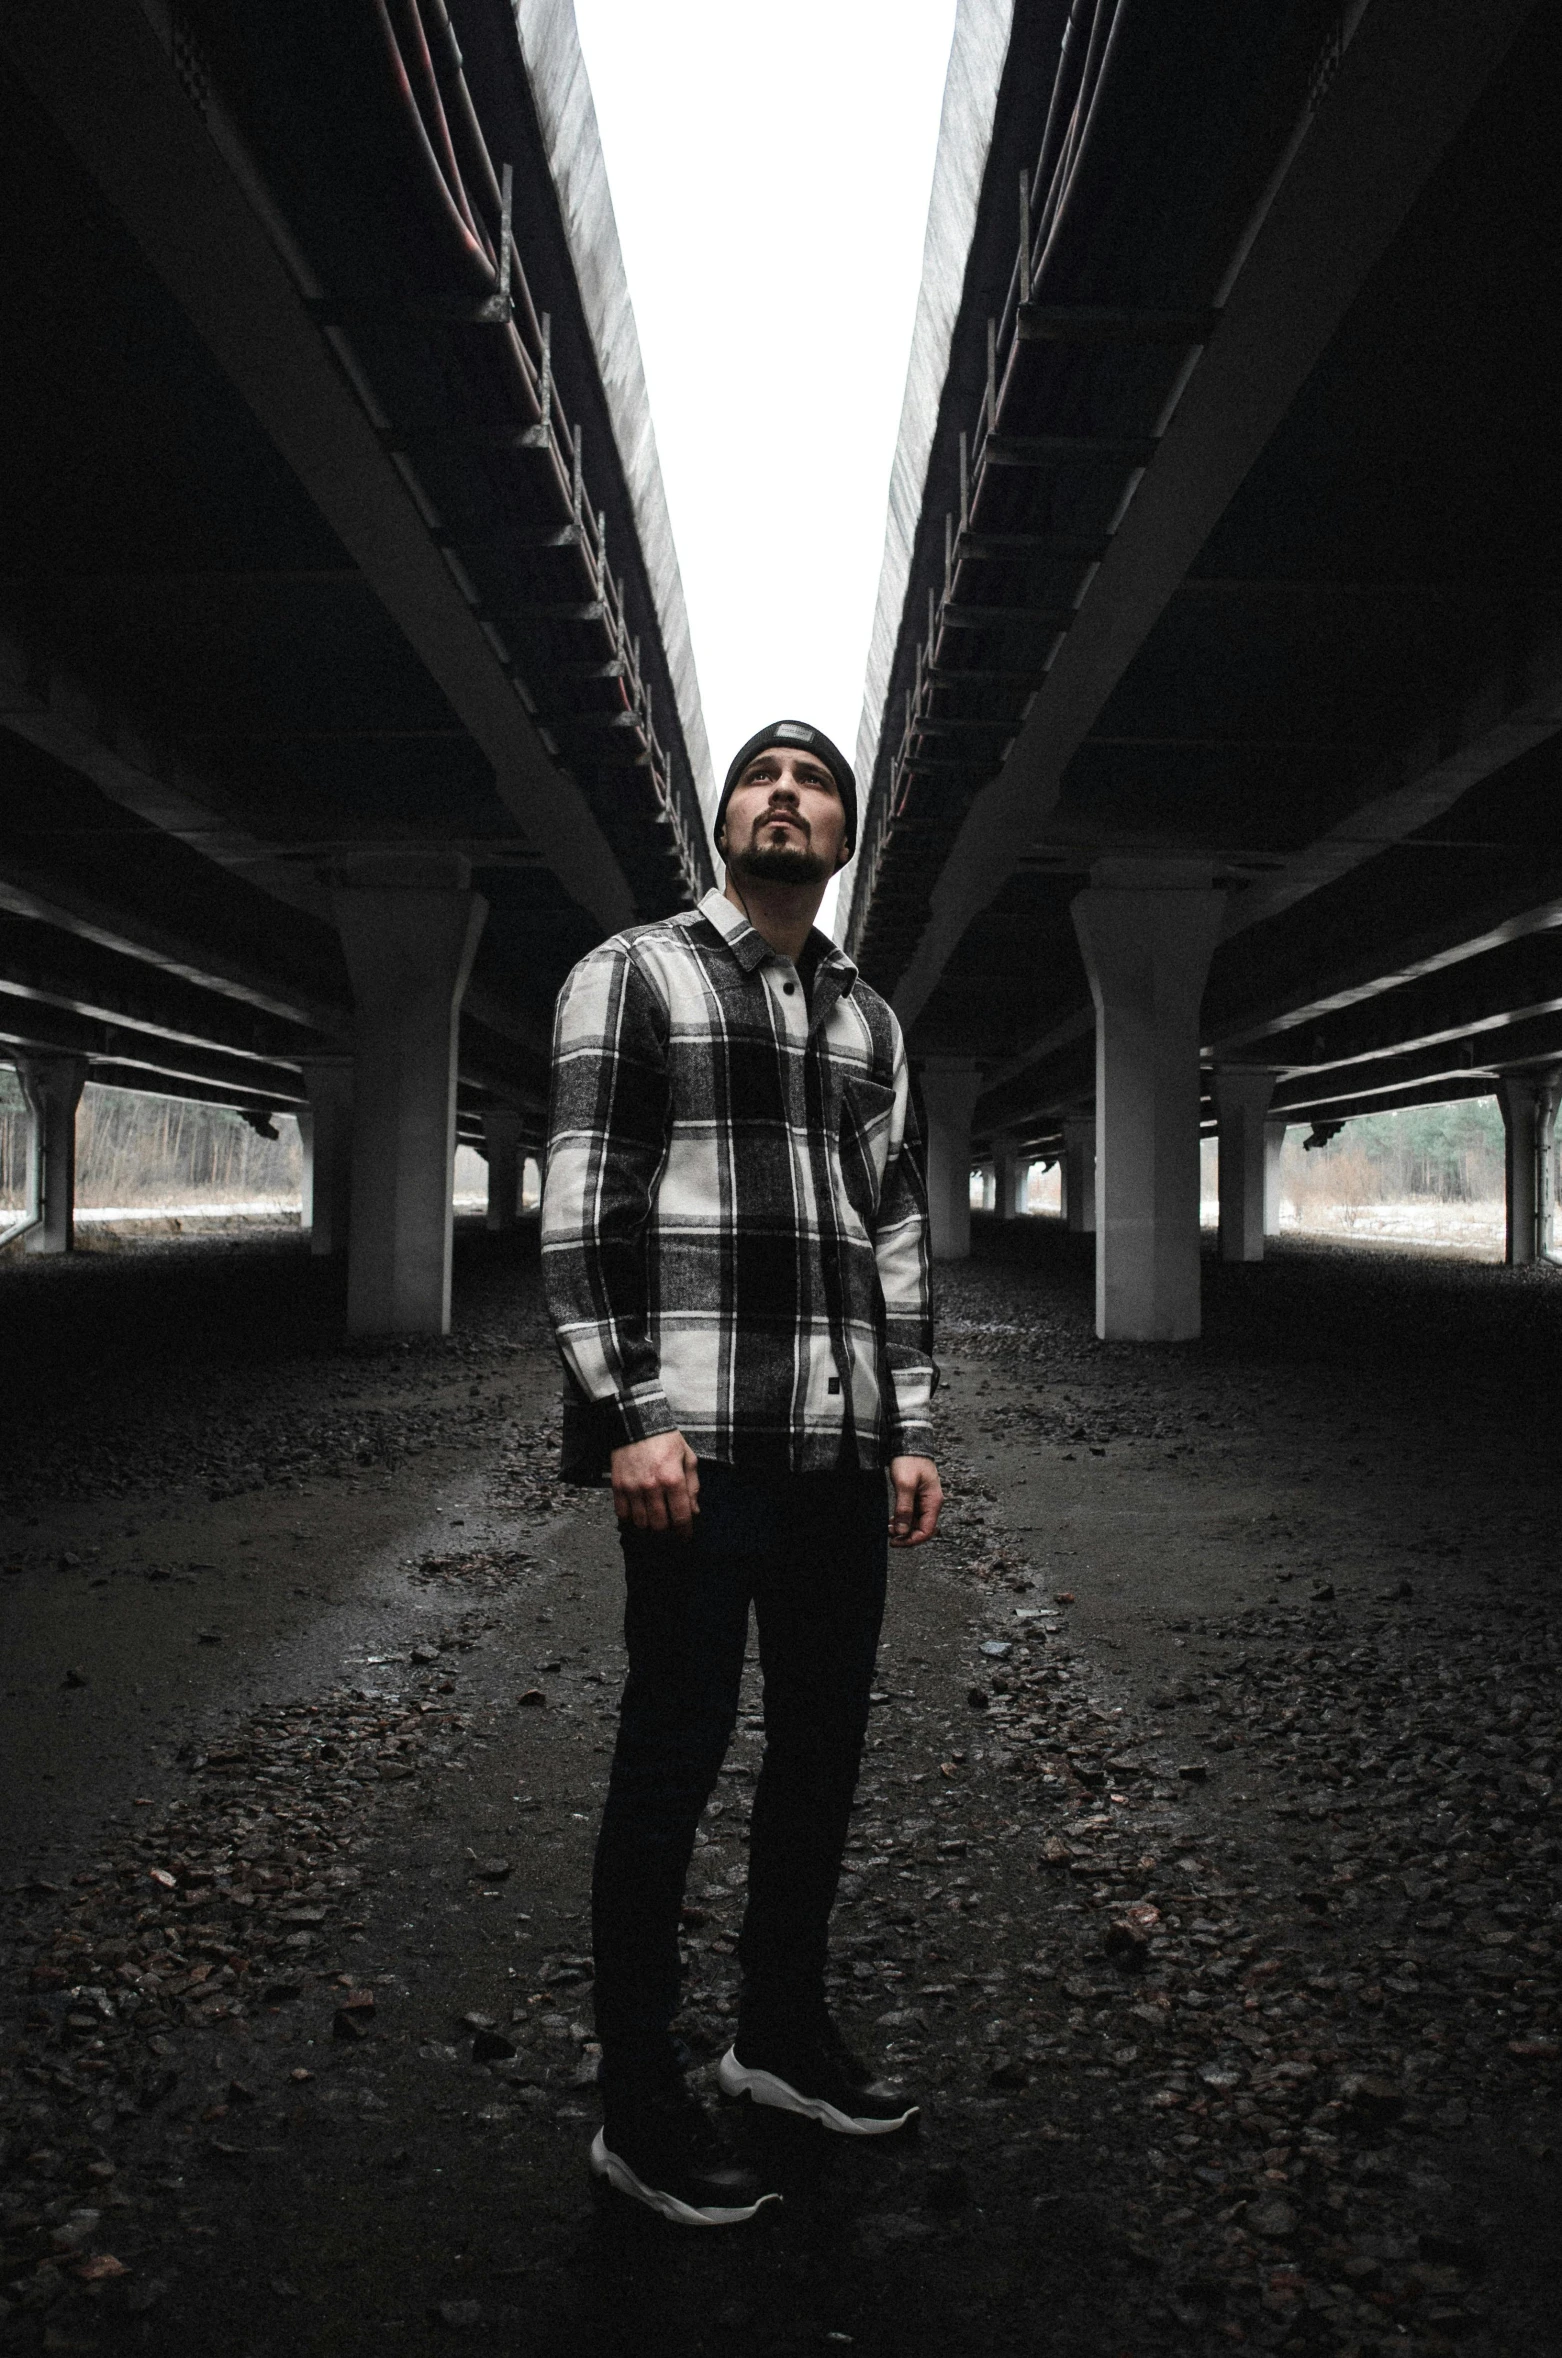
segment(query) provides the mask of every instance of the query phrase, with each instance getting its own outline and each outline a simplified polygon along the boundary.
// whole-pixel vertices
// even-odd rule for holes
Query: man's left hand
[[[924,1456],[905,1455],[892,1459],[889,1469],[894,1501],[889,1528],[889,1544],[898,1549],[924,1544],[936,1534],[944,1494],[934,1462]]]

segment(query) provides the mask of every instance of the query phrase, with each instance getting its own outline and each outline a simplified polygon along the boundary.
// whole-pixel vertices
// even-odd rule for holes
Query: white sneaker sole
[[[595,2175],[606,2180],[615,2190],[641,2203],[673,2223],[696,2228],[713,2228],[743,2223],[753,2218],[765,2204],[781,2200],[780,2194],[766,2193],[750,2206],[696,2208],[669,2192],[648,2186],[605,2143],[604,2131],[598,2130],[590,2150],[590,2167]]]
[[[774,2074],[741,2065],[733,2048],[729,2048],[718,2066],[718,2082],[724,2093],[733,2098],[748,2095],[755,2103],[780,2109],[812,2120],[835,2133],[854,2137],[873,2137],[897,2132],[918,2115],[920,2106],[913,2104],[897,2117],[881,2119],[850,2115],[822,2099],[808,2097]]]

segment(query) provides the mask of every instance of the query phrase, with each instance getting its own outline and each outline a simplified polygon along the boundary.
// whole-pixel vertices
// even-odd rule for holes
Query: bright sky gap
[[[955,0],[795,0],[785,11],[716,0],[575,0],[634,309],[716,773],[755,726],[789,711],[817,721],[849,754],[855,745],[884,535],[888,486],[906,373]]]

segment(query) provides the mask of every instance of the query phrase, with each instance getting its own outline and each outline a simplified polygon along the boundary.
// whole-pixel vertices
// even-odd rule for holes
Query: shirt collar
[[[746,974],[754,972],[767,958],[779,955],[719,887],[712,886],[698,903],[699,913],[716,929]],[[850,990],[858,971],[848,954],[815,927],[809,939],[822,945],[818,971],[833,970],[840,978],[841,994]]]

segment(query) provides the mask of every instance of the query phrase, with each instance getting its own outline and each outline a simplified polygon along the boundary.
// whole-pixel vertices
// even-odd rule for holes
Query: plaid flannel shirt
[[[714,888],[694,910],[614,936],[575,966],[558,1000],[541,1238],[547,1299],[566,1372],[564,1472],[573,1480],[599,1479],[613,1447],[679,1429],[698,1455],[773,1472],[873,1468],[928,1448],[934,1372],[925,1204],[904,1046],[897,1019],[841,949],[814,934],[820,952],[811,999],[795,968]]]

